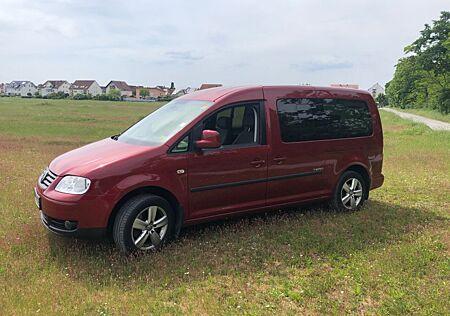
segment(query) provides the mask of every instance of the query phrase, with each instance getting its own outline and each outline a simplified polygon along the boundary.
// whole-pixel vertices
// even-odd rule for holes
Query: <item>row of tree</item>
[[[425,27],[420,33],[420,37],[404,49],[406,56],[400,59],[396,67],[393,79],[386,84],[386,92],[387,100],[378,100],[384,103],[388,102],[392,106],[403,108],[425,108],[436,109],[443,113],[450,113],[450,12],[442,11],[439,20],[434,20],[431,25],[425,23]]]
[[[117,89],[112,89],[106,94],[102,94],[93,96],[89,94],[76,94],[72,96],[70,94],[62,92],[50,93],[44,96],[42,96],[38,91],[34,95],[28,92],[27,96],[22,96],[22,98],[30,98],[55,99],[67,99],[69,98],[75,100],[85,100],[90,99],[104,101],[121,101],[122,99],[121,92]],[[146,89],[141,89],[141,97],[148,97],[150,92]],[[3,97],[7,97],[7,95],[0,95]],[[164,98],[158,98],[159,100]]]

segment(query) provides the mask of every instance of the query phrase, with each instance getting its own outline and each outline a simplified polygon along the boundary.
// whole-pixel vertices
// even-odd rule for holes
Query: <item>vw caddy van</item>
[[[51,231],[60,235],[93,237],[110,234],[121,251],[128,252],[158,249],[168,239],[177,235],[183,226],[244,214],[322,200],[338,210],[358,210],[369,196],[369,190],[382,186],[383,137],[379,114],[373,99],[366,91],[338,88],[303,86],[250,86],[252,87],[216,88],[203,90],[180,97],[168,103],[119,134],[68,152],[54,159],[40,176],[33,192],[43,225]]]

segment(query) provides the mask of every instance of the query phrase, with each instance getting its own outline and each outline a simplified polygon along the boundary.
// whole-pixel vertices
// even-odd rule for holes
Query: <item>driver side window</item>
[[[216,130],[220,135],[222,146],[255,144],[259,143],[259,109],[258,104],[246,104],[244,105],[238,105],[227,108],[216,113],[209,117],[204,121],[203,130]]]

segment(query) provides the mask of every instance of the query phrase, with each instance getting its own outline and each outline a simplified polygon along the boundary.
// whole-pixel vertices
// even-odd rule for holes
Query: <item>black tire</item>
[[[356,211],[360,209],[363,205],[365,200],[368,195],[368,189],[364,179],[360,173],[353,171],[345,171],[340,178],[338,182],[334,193],[331,201],[330,202],[330,207],[335,210],[342,211]],[[356,191],[360,191],[354,188],[348,192],[344,188],[344,184],[352,183],[352,179],[355,179],[359,181],[361,189],[361,193]],[[343,198],[347,198],[349,194],[349,199],[344,204]],[[356,204],[352,204],[352,200],[353,198]],[[352,189],[348,187],[348,185],[347,188]],[[359,186],[356,187],[359,188]]]
[[[167,240],[174,234],[175,221],[174,212],[170,204],[164,198],[150,194],[146,194],[134,197],[127,201],[120,209],[115,220],[113,228],[113,238],[116,245],[122,253],[129,253],[148,250],[156,250],[162,247]],[[133,223],[138,219],[145,218],[146,216],[150,217],[150,207],[157,207],[156,213],[161,215],[161,220],[166,214],[168,222],[163,236],[158,242],[152,243],[157,238],[153,238],[155,232],[159,235],[162,229],[161,227],[158,234],[158,228],[148,228],[148,235],[141,248],[137,247],[134,239],[136,235],[140,235],[140,229],[133,228]],[[142,230],[141,233],[145,235],[146,230]],[[148,225],[154,224],[149,222]]]

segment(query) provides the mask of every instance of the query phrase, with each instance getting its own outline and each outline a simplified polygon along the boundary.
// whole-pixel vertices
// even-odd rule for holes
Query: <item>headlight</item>
[[[91,182],[89,179],[83,177],[73,176],[65,176],[57,185],[55,189],[57,191],[62,193],[75,194],[83,194],[87,192],[90,186]]]

